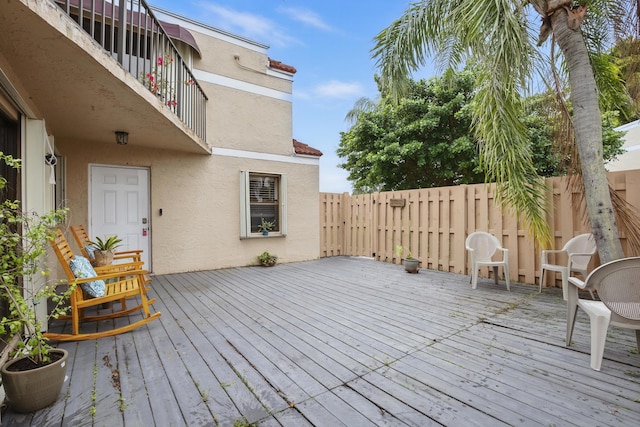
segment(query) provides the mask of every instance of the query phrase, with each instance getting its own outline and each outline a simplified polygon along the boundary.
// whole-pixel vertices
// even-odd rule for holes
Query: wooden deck
[[[579,312],[572,348],[565,348],[565,306],[559,289],[546,289],[540,295],[536,286],[513,283],[510,291],[484,278],[473,291],[468,276],[425,270],[416,275],[406,274],[401,266],[359,258],[335,257],[300,263],[282,264],[272,268],[248,267],[154,277],[151,294],[157,298],[154,308],[163,312],[161,319],[120,336],[91,341],[59,344],[70,352],[67,383],[57,404],[28,416],[5,410],[2,426],[243,426],[253,424],[261,426],[473,426],[525,425],[536,426],[640,426],[640,360],[633,331],[611,328],[601,373],[589,369],[589,323],[585,313]]]

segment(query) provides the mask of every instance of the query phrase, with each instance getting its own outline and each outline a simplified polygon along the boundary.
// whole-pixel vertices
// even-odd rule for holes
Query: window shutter
[[[240,238],[247,238],[250,234],[250,199],[249,201],[250,195],[249,171],[240,171]]]
[[[280,216],[281,220],[280,225],[280,231],[282,236],[287,236],[287,176],[283,174],[280,177]]]

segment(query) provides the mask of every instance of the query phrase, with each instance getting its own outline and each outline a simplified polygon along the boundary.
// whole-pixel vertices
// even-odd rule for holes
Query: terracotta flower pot
[[[66,376],[68,352],[63,349],[54,349],[50,351],[51,356],[63,354],[60,358],[48,365],[28,370],[12,370],[12,366],[20,363],[24,358],[17,358],[6,363],[1,370],[2,380],[6,395],[11,406],[16,412],[25,413],[36,411],[50,405],[56,401],[60,393]]]
[[[114,255],[114,251],[109,250],[107,251],[96,250],[94,253],[95,260],[95,264],[96,266],[100,266],[111,265],[113,261]]]

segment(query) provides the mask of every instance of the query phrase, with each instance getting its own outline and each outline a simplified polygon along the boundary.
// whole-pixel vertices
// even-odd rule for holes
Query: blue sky
[[[375,35],[401,15],[410,4],[410,0],[245,0],[241,1],[221,0],[150,0],[149,4],[250,39],[269,46],[269,57],[295,67],[297,71],[294,77],[293,94],[293,138],[324,152],[320,162],[320,192],[351,192],[346,171],[338,167],[340,160],[336,154],[341,132],[348,130],[349,125],[344,118],[357,100],[364,96],[374,99],[378,92],[373,79],[376,69],[370,53]],[[413,76],[419,78],[431,76],[426,70]]]

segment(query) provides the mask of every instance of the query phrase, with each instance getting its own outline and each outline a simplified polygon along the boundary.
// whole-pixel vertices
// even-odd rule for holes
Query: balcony
[[[198,154],[211,154],[211,147],[206,141],[206,97],[199,84],[191,75],[189,58],[183,59],[192,52],[180,42],[181,55],[162,29],[162,23],[152,24],[145,31],[138,22],[151,13],[143,13],[144,5],[136,2],[134,11],[125,1],[125,19],[111,20],[113,5],[104,1],[75,0],[71,2],[17,0],[0,3],[0,90],[8,95],[17,111],[27,118],[45,120],[48,134],[69,147],[89,152],[99,145],[115,145],[115,131],[129,132],[128,149],[170,150]],[[119,22],[129,21],[132,16],[136,18],[136,25],[126,24],[123,28],[134,29],[118,36]],[[99,36],[79,25],[77,12],[81,4],[83,11],[83,25],[98,31]],[[147,43],[141,47],[131,43],[131,38],[140,32]],[[148,74],[154,78],[158,88],[150,84]],[[126,40],[123,48],[117,47],[117,40]],[[158,57],[163,58],[163,65],[158,67]],[[100,11],[110,9],[106,16]]]
[[[202,139],[206,140],[206,96],[162,24],[155,16],[144,0],[113,0],[112,2],[91,0],[54,0],[62,10],[73,19],[125,69],[134,76],[172,112]]]

